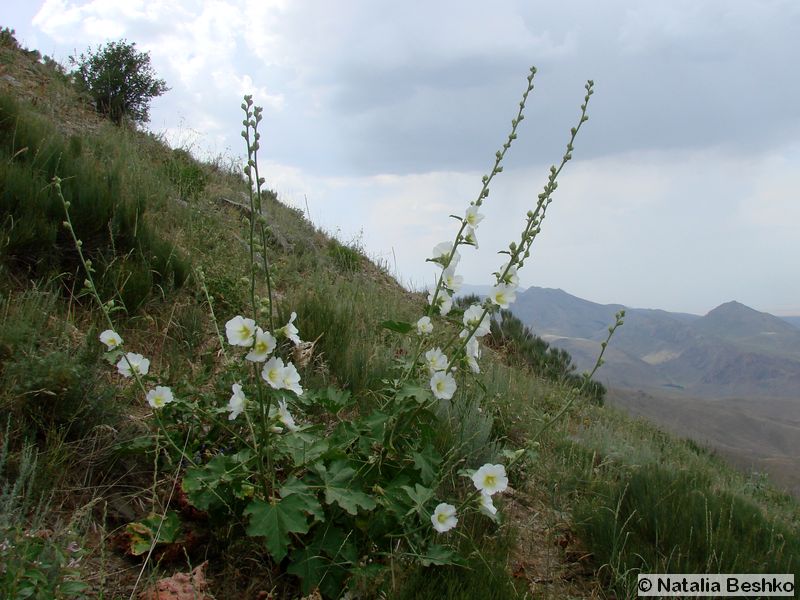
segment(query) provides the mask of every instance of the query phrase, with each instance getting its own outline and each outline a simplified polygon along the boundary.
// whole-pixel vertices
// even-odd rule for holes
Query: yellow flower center
[[[496,476],[492,475],[486,475],[484,479],[484,487],[495,487],[496,485]]]
[[[438,522],[441,524],[445,524],[446,521],[448,517],[445,513],[439,513],[437,517]]]

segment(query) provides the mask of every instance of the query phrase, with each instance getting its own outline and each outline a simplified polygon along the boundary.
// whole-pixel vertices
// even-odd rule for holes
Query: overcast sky
[[[456,234],[450,213],[463,214],[508,132],[531,64],[539,69],[518,138],[482,212],[487,216],[478,229],[479,250],[464,249],[460,270],[470,284],[486,284],[502,260],[495,253],[515,238],[544,183],[549,165],[559,159],[579,112],[586,79],[594,79],[596,90],[572,160],[565,170],[531,261],[521,273],[521,284],[560,288],[592,301],[700,313],[733,299],[775,314],[800,314],[800,32],[800,2],[793,0],[499,2],[415,2],[266,0],[50,1],[3,3],[0,24],[14,28],[21,43],[63,61],[76,50],[125,37],[150,53],[154,67],[173,89],[152,103],[150,128],[201,154],[241,157],[241,95],[249,92],[264,109],[262,160],[264,177],[284,201],[307,210],[314,223],[346,241],[360,242],[371,257],[384,261],[403,283],[420,288],[433,280],[434,268],[424,261],[435,244]]]

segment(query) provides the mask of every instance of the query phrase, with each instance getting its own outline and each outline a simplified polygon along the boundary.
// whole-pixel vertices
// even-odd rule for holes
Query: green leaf
[[[181,524],[177,512],[170,511],[164,515],[163,524],[161,515],[153,513],[141,521],[129,523],[126,527],[126,532],[130,537],[130,544],[128,549],[133,556],[139,556],[148,552],[153,545],[164,543],[174,543],[180,534]],[[156,539],[155,544],[152,542]]]
[[[281,450],[289,456],[295,466],[298,467],[313,462],[321,456],[330,448],[327,440],[319,437],[312,432],[304,431],[287,433],[281,437],[280,442]]]
[[[249,536],[256,537],[264,537],[267,548],[276,562],[280,562],[286,555],[290,540],[290,533],[305,534],[309,528],[307,520],[305,503],[299,495],[294,494],[273,503],[255,500],[245,508],[244,514],[251,517],[246,531]]]
[[[73,596],[76,596],[81,593],[90,589],[90,587],[87,583],[80,581],[66,581],[61,583],[58,587],[58,591],[62,594]]]
[[[442,458],[432,445],[427,444],[421,452],[413,452],[412,455],[414,462],[415,468],[420,471],[422,481],[425,485],[429,485],[436,480],[438,472],[438,468],[442,461]]]
[[[390,320],[381,322],[382,327],[390,330],[404,335],[410,332],[413,327],[410,323]]]
[[[463,564],[463,559],[453,550],[447,547],[439,545],[431,545],[418,559],[423,566],[438,565],[436,566],[451,565],[458,565]]]
[[[400,400],[412,399],[419,404],[425,404],[433,399],[432,393],[429,387],[424,387],[416,384],[406,383],[398,391],[395,397]]]
[[[350,421],[341,421],[328,437],[330,445],[344,451],[360,437],[360,432],[356,424]]]
[[[221,454],[216,456],[205,465],[197,467],[191,467],[187,469],[182,482],[182,487],[192,505],[201,510],[208,510],[213,506],[217,506],[221,503],[220,496],[227,497],[227,493],[217,489],[234,480],[233,472],[239,468],[240,464],[231,457]]]
[[[312,541],[304,548],[293,551],[291,555],[291,564],[286,571],[301,578],[302,586],[303,595],[309,594],[314,588],[319,587],[326,597],[337,598],[341,596],[343,582],[350,566],[357,562],[358,556],[355,546],[349,540],[350,535],[335,527],[322,527],[316,529]]]
[[[322,464],[315,465],[315,469],[322,481],[325,497],[325,502],[330,505],[335,503],[351,515],[356,515],[360,506],[365,510],[371,510],[376,507],[376,502],[369,495],[358,489],[358,485],[354,478],[356,471],[344,460],[339,460],[332,463],[327,470]]]
[[[368,437],[373,441],[382,442],[385,434],[387,420],[388,422],[392,415],[378,411],[374,411],[358,422],[360,429],[367,432]]]
[[[328,387],[325,392],[321,402],[330,412],[337,412],[354,402],[350,390],[342,390],[332,387]]]
[[[423,516],[427,514],[423,506],[433,497],[434,491],[433,489],[428,488],[416,483],[414,488],[407,486],[402,486],[402,489],[405,490],[414,505],[406,514],[409,515],[415,512]]]
[[[304,482],[293,476],[292,475],[283,485],[280,489],[280,497],[285,498],[292,496],[297,496],[302,502],[302,506],[303,510],[314,517],[314,522],[325,522],[325,516],[324,511],[316,495],[316,492]]]

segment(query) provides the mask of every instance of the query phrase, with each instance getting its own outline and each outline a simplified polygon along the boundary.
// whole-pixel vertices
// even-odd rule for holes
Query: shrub
[[[169,90],[164,80],[157,78],[151,65],[149,53],[136,51],[136,45],[123,40],[115,42],[110,42],[104,46],[99,46],[94,53],[90,49],[76,57],[72,55],[69,60],[74,67],[72,74],[78,84],[86,90],[93,100],[96,110],[118,125],[126,118],[135,123],[144,123],[149,121],[149,103],[152,98],[160,96]]]

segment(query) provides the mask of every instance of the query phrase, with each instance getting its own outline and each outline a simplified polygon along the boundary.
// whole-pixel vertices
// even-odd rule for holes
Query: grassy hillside
[[[410,351],[411,342],[380,325],[387,320],[415,322],[427,305],[424,296],[409,293],[359,251],[321,233],[298,212],[266,193],[264,240],[255,251],[266,259],[275,284],[269,291],[260,272],[256,290],[250,290],[250,189],[241,169],[224,159],[202,164],[151,135],[99,121],[59,71],[3,35],[0,50],[0,402],[5,420],[0,425],[0,597],[128,599],[160,578],[201,566],[215,598],[336,597],[345,583],[364,598],[634,598],[637,572],[800,573],[800,509],[760,477],[736,472],[706,451],[581,397],[543,435],[537,433],[565,407],[574,390],[535,377],[511,344],[483,352],[480,384],[463,384],[456,399],[401,413],[429,443],[404,467],[395,454],[417,439],[387,439],[387,386]],[[326,494],[282,482],[281,497],[262,497],[263,515],[291,498],[304,507],[303,524],[279,514],[273,525],[289,532],[289,556],[275,561],[274,535],[253,535],[253,521],[219,517],[224,506],[243,506],[261,493],[244,484],[223,498],[247,456],[235,451],[236,437],[249,435],[241,421],[229,422],[225,408],[233,382],[223,323],[249,311],[257,295],[259,318],[283,325],[294,311],[302,339],[314,343],[291,350],[307,394],[292,407],[306,434],[282,437],[286,459],[316,475]],[[431,539],[430,522],[395,537],[393,509],[416,498],[420,515],[437,503],[423,494],[430,488],[439,497],[456,497],[465,490],[460,470],[511,460],[518,449],[528,450],[508,469],[509,490],[494,497],[501,520],[468,513],[446,540],[415,549],[408,540]],[[184,412],[153,410],[135,384],[119,378],[97,338],[108,325],[86,289],[84,264],[64,227],[63,205],[50,179],[59,175],[83,252],[92,262],[96,287],[104,301],[114,300],[111,317],[126,346],[150,358],[150,372],[180,392]],[[305,536],[305,519],[322,512],[317,496],[325,499],[324,518]],[[395,472],[390,486],[371,479],[376,468]],[[446,462],[448,477],[431,482],[425,473]],[[461,323],[436,318],[436,328],[457,333]],[[423,482],[403,496],[402,482]],[[405,521],[416,522],[411,504]],[[413,389],[403,401],[416,403]],[[449,548],[463,558],[450,561]]]

